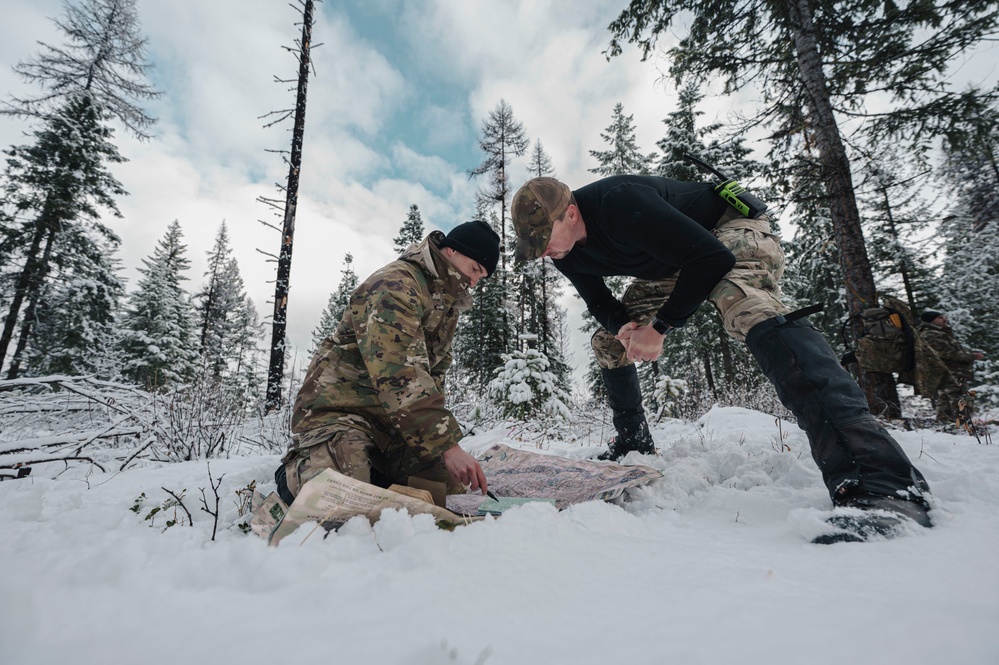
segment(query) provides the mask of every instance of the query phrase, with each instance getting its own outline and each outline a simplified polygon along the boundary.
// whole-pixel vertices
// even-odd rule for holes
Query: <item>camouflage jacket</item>
[[[941,326],[924,322],[919,325],[917,329],[922,341],[929,349],[927,363],[935,371],[940,373],[940,378],[936,381],[937,385],[941,384],[949,371],[955,381],[966,381],[972,379],[974,357],[973,353],[965,348],[960,344],[949,326]]]
[[[445,408],[444,375],[452,361],[451,346],[457,323],[458,311],[471,307],[469,280],[453,267],[437,247],[445,235],[435,230],[420,243],[410,247],[400,258],[375,272],[356,288],[335,333],[323,341],[311,362],[297,398],[292,418],[292,431],[297,434],[319,427],[342,425],[368,431],[375,436],[400,436],[419,459],[434,460],[463,437],[455,417]]]

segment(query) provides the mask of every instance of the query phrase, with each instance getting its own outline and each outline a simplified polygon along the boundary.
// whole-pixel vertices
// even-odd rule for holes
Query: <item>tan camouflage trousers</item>
[[[735,265],[714,288],[708,298],[718,311],[725,329],[733,338],[744,342],[748,333],[756,324],[789,311],[781,301],[779,283],[785,269],[785,259],[778,236],[772,233],[769,219],[765,217],[758,219],[738,218],[720,222],[712,232],[736,257]],[[636,279],[628,286],[622,298],[631,320],[645,324],[651,320],[671,294],[680,272],[661,280],[648,280]],[[630,365],[624,346],[614,338],[614,334],[600,326],[590,340],[598,364],[606,370]]]
[[[288,488],[295,497],[303,485],[320,472],[328,468],[366,483],[372,483],[372,469],[391,483],[407,485],[411,476],[446,484],[448,494],[465,493],[465,488],[448,473],[442,459],[432,462],[419,460],[400,437],[392,437],[377,430],[366,431],[345,425],[329,425],[294,435],[292,447],[284,458]]]
[[[962,413],[959,403],[962,398],[966,400],[964,415],[972,413],[973,403],[972,397],[968,393],[966,384],[961,386],[955,385],[953,381],[945,381],[938,390],[934,398],[938,422],[953,424]]]

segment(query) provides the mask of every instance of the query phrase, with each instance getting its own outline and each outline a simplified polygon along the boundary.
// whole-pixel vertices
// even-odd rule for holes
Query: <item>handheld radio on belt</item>
[[[682,158],[686,161],[708,171],[722,179],[721,183],[715,186],[714,192],[734,208],[747,218],[755,219],[768,210],[767,204],[749,192],[734,179],[728,177],[702,161],[688,154],[683,154]]]

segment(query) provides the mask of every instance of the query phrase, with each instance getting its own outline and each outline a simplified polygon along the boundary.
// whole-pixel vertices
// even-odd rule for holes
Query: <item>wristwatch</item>
[[[658,332],[663,335],[667,335],[673,330],[673,326],[670,325],[660,319],[657,316],[652,319],[651,326]]]

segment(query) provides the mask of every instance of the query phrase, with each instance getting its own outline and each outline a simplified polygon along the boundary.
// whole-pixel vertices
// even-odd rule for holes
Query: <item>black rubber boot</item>
[[[276,490],[279,497],[289,506],[293,503],[294,498],[289,489],[287,483],[285,463],[281,463],[275,472],[274,476],[277,487]]]
[[[746,344],[775,389],[782,403],[794,414],[809,440],[812,454],[835,505],[889,509],[899,506],[897,511],[925,526],[929,525],[923,494],[928,492],[928,484],[897,443],[870,413],[864,394],[857,383],[843,368],[822,335],[808,323],[801,320],[787,321],[782,315],[756,325],[748,334]],[[913,517],[912,511],[921,514],[921,518]]]
[[[608,451],[599,455],[597,459],[618,461],[632,451],[636,451],[642,454],[655,454],[656,450],[649,430],[642,404],[642,395],[636,365],[630,365],[622,368],[600,369],[608,395],[608,400],[613,412],[613,422],[618,435],[610,444]]]

